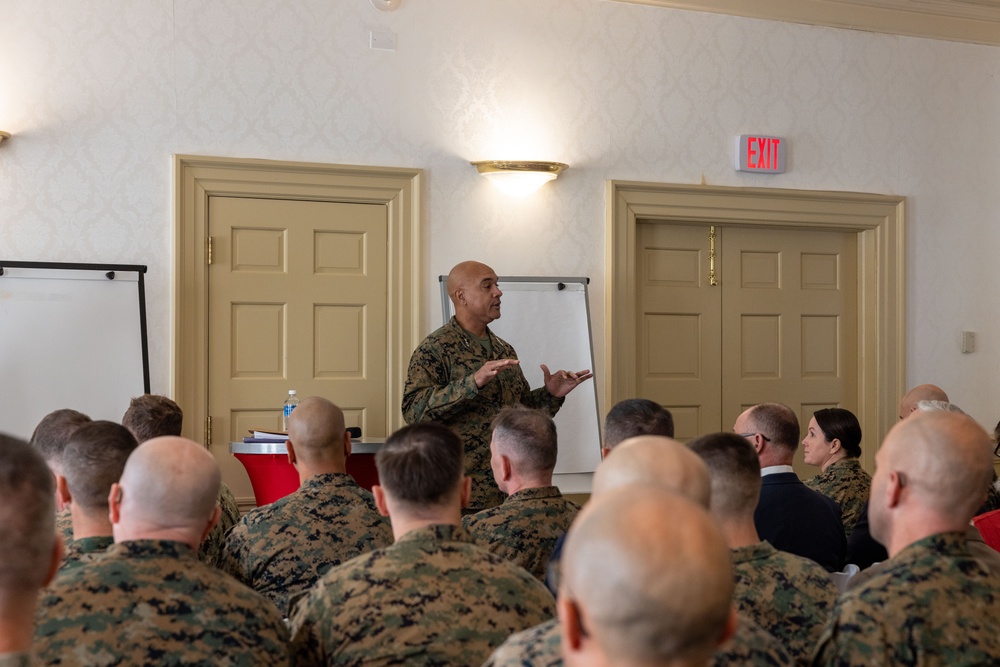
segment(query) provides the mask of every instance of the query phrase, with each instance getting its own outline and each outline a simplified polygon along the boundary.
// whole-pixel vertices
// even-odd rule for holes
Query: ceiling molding
[[[738,16],[900,35],[1000,46],[1000,0],[754,0],[750,2],[746,0],[612,0],[618,2],[657,6]]]

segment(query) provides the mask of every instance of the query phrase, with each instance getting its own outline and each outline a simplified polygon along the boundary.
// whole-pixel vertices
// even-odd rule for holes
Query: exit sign
[[[740,135],[736,141],[736,155],[735,166],[737,171],[774,174],[786,172],[786,152],[787,140],[777,137],[750,135]]]

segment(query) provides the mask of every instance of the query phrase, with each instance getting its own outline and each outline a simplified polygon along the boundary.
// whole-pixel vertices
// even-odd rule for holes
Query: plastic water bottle
[[[292,412],[299,403],[296,390],[289,390],[287,398],[283,405],[283,430],[286,434],[288,431],[288,423],[289,417]]]

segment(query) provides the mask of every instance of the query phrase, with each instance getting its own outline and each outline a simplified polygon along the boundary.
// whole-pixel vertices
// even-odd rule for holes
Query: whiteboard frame
[[[30,261],[16,261],[0,260],[0,288],[2,288],[4,276],[7,269],[49,270],[60,271],[89,271],[102,272],[108,280],[114,280],[117,273],[136,273],[135,281],[137,286],[138,321],[140,340],[144,393],[150,393],[150,379],[144,275],[147,271],[147,265],[103,263],[34,262]]]

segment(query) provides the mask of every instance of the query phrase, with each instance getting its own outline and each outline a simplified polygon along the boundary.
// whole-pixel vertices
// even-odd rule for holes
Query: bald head
[[[588,651],[598,651],[608,664],[661,664],[673,660],[702,665],[725,636],[735,584],[728,545],[706,510],[679,496],[657,488],[632,487],[609,491],[589,503],[570,529],[565,546],[559,604],[564,653],[568,665],[584,664]],[[581,628],[589,632],[589,639],[582,636]],[[609,460],[618,456],[617,449]]]
[[[213,456],[201,445],[182,437],[166,436],[151,439],[136,448],[128,458],[120,480],[113,493],[120,494],[119,521],[113,521],[115,540],[152,538],[166,530],[194,537],[195,543],[200,542],[206,527],[214,515],[221,482],[220,470]]]
[[[303,399],[290,415],[288,421],[288,437],[292,444],[297,458],[309,465],[337,464],[344,465],[346,458],[345,444],[347,440],[344,414],[340,408],[325,398],[314,396]]]
[[[641,485],[653,486],[676,493],[708,509],[710,498],[710,482],[708,470],[704,462],[683,444],[675,440],[660,436],[641,436],[623,441],[598,466],[593,478],[592,493],[596,496],[617,488]]]
[[[935,401],[950,402],[946,393],[938,386],[931,384],[922,384],[913,388],[906,393],[900,403],[899,410],[899,418],[902,420],[910,416],[917,408],[917,404],[921,401]]]
[[[988,487],[992,480],[992,444],[986,431],[968,415],[951,412],[934,411],[923,413],[919,412],[899,423],[890,431],[876,457],[876,470],[872,484],[870,515],[873,535],[887,546],[894,529],[900,529],[901,522],[894,517],[915,516],[914,520],[924,525],[941,526],[941,530],[963,530],[985,500]],[[898,486],[898,500],[893,498],[893,490]]]
[[[500,298],[502,294],[498,286],[498,279],[495,271],[487,265],[474,261],[466,261],[455,266],[448,275],[447,284],[448,293],[454,305],[456,319],[464,329],[478,336],[483,336],[487,325],[500,317]]]

